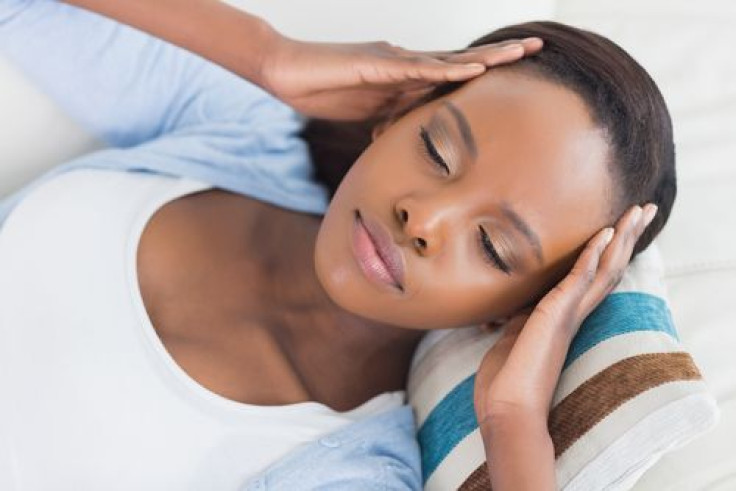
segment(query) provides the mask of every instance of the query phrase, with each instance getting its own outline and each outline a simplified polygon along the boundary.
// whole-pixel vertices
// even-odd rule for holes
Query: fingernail
[[[611,241],[614,235],[614,228],[610,227],[607,227],[604,232],[604,236],[602,240],[603,241],[603,245],[604,247],[608,245]]]
[[[486,68],[485,65],[478,63],[469,63],[464,65],[465,69],[469,71],[476,72],[480,72],[485,71]]]
[[[646,206],[647,209],[644,213],[643,221],[645,227],[649,225],[655,216],[658,210],[658,208],[656,204],[651,203]]]
[[[517,50],[524,47],[520,44],[510,44],[505,46],[504,45],[503,49],[508,50]]]
[[[641,220],[643,211],[641,206],[637,205],[632,213],[632,225],[638,225]]]

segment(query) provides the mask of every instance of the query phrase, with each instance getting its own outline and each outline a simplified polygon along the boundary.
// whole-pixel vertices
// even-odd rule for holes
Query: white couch
[[[536,0],[523,3],[482,0],[455,0],[451,3],[428,0],[341,2],[337,0],[287,1],[232,0],[235,4],[267,18],[284,32],[297,38],[342,41],[385,39],[415,49],[456,49],[494,27],[517,21],[550,18],[593,29],[617,41],[648,69],[666,97],[674,120],[678,162],[679,192],[670,222],[658,240],[666,266],[666,280],[675,322],[684,344],[696,359],[719,402],[723,415],[718,428],[688,445],[666,455],[635,484],[637,490],[736,490],[736,53],[736,2],[725,0],[637,0]],[[0,60],[0,197],[11,191],[52,165],[100,146],[96,140],[72,122],[10,66]]]

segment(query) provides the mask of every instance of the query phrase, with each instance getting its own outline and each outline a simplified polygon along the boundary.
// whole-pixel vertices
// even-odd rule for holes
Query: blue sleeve
[[[258,86],[196,55],[140,31],[94,13],[52,0],[0,0],[0,52],[22,71],[29,79],[50,96],[74,119],[111,146],[124,147],[133,146],[170,133],[208,123],[249,123],[253,125],[268,119],[273,104],[283,104]]]
[[[420,454],[413,411],[410,406],[404,405],[354,423],[298,448],[241,486],[240,491],[263,491],[289,489],[318,489],[326,491],[361,490],[422,491]]]
[[[93,133],[113,147],[57,166],[5,199],[0,200],[0,225],[19,201],[35,187],[61,173],[80,168],[97,168],[118,171],[151,172],[199,179],[217,187],[301,212],[323,214],[328,204],[328,189],[314,180],[310,154],[300,133],[306,118],[289,106],[255,85],[210,62],[149,35],[93,13],[51,0],[0,0],[0,55],[5,55],[76,120]]]

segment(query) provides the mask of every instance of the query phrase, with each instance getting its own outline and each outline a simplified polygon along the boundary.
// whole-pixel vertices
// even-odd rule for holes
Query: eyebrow
[[[458,125],[463,142],[466,148],[474,160],[477,156],[477,149],[474,138],[472,134],[470,126],[467,120],[459,108],[449,101],[444,101],[443,106],[449,110],[449,111],[454,117]]]
[[[537,259],[540,264],[544,262],[541,244],[538,236],[511,206],[509,203],[504,201],[500,206],[502,213],[511,221],[514,226],[527,240],[531,246]],[[464,143],[474,160],[477,156],[477,148],[468,122],[461,110],[450,101],[444,101],[443,105],[454,117],[458,125]]]
[[[500,205],[501,211],[512,223],[515,227],[527,240],[531,246],[539,263],[543,264],[543,255],[540,241],[538,236],[510,205],[509,203],[504,201]]]

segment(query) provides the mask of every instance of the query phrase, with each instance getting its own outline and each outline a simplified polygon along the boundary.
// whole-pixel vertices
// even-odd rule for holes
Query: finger
[[[601,260],[599,271],[599,276],[591,289],[599,295],[607,293],[617,285],[629,260],[634,245],[639,236],[639,232],[643,211],[641,207],[637,205],[630,208],[618,221],[615,226],[616,231],[615,238]]]
[[[507,63],[538,52],[543,46],[543,41],[539,38],[528,38],[521,40],[510,40],[506,42],[489,45],[480,46],[451,55],[445,58],[445,61],[459,63],[468,63],[479,62],[491,66],[497,65],[503,63]]]
[[[568,274],[554,287],[548,292],[536,306],[532,315],[541,316],[554,323],[576,327],[583,318],[579,316],[579,306],[595,278],[600,257],[607,244],[612,240],[614,230],[610,226],[599,231],[588,241]]]
[[[441,60],[456,59],[460,61],[466,56],[472,57],[480,53],[511,47],[518,49],[519,45],[523,48],[525,54],[531,54],[540,50],[543,45],[543,39],[536,37],[531,37],[522,39],[509,39],[496,43],[487,44],[454,50],[440,51],[413,51],[415,53],[433,57]]]
[[[523,45],[518,42],[510,42],[487,45],[446,53],[432,52],[425,53],[425,56],[447,62],[459,64],[462,63],[481,63],[485,65],[492,65],[510,59],[517,59],[523,56],[525,52]]]
[[[643,209],[638,206],[631,207],[617,222],[614,238],[601,258],[596,279],[589,289],[588,297],[581,307],[587,311],[592,311],[618,284],[621,280],[630,261],[633,250],[642,233],[651,222],[656,214],[657,206],[649,202]]]
[[[571,292],[567,296],[568,300],[577,304],[583,297],[595,280],[599,262],[601,256],[608,245],[612,240],[615,232],[613,228],[608,227],[601,230],[588,242],[576,261],[570,272],[559,285],[560,289],[566,292]]]
[[[414,82],[435,83],[462,81],[475,77],[485,72],[488,67],[516,61],[523,56],[538,51],[544,42],[539,38],[510,39],[495,43],[452,52],[430,51],[414,51],[395,46],[390,46],[391,55],[379,65],[372,63],[357,66],[357,76],[367,85],[379,85],[383,86]]]
[[[540,38],[528,38],[520,41],[512,40],[498,44],[477,47],[445,57],[444,61],[450,63],[471,65],[477,62],[487,68],[512,63],[524,57],[538,52],[544,44]]]
[[[499,43],[471,48],[459,53],[405,51],[413,56],[402,59],[408,63],[405,74],[406,80],[421,80],[435,82],[459,81],[471,78],[484,73],[487,67],[498,65],[515,61],[525,55],[541,49],[543,43],[540,38],[528,38],[521,40],[507,40]]]
[[[470,79],[485,73],[487,67],[482,63],[478,62],[462,63],[453,63],[437,60],[433,58],[429,58],[425,60],[417,60],[411,65],[407,67],[407,76],[409,80],[420,80],[433,83],[456,82]]]

